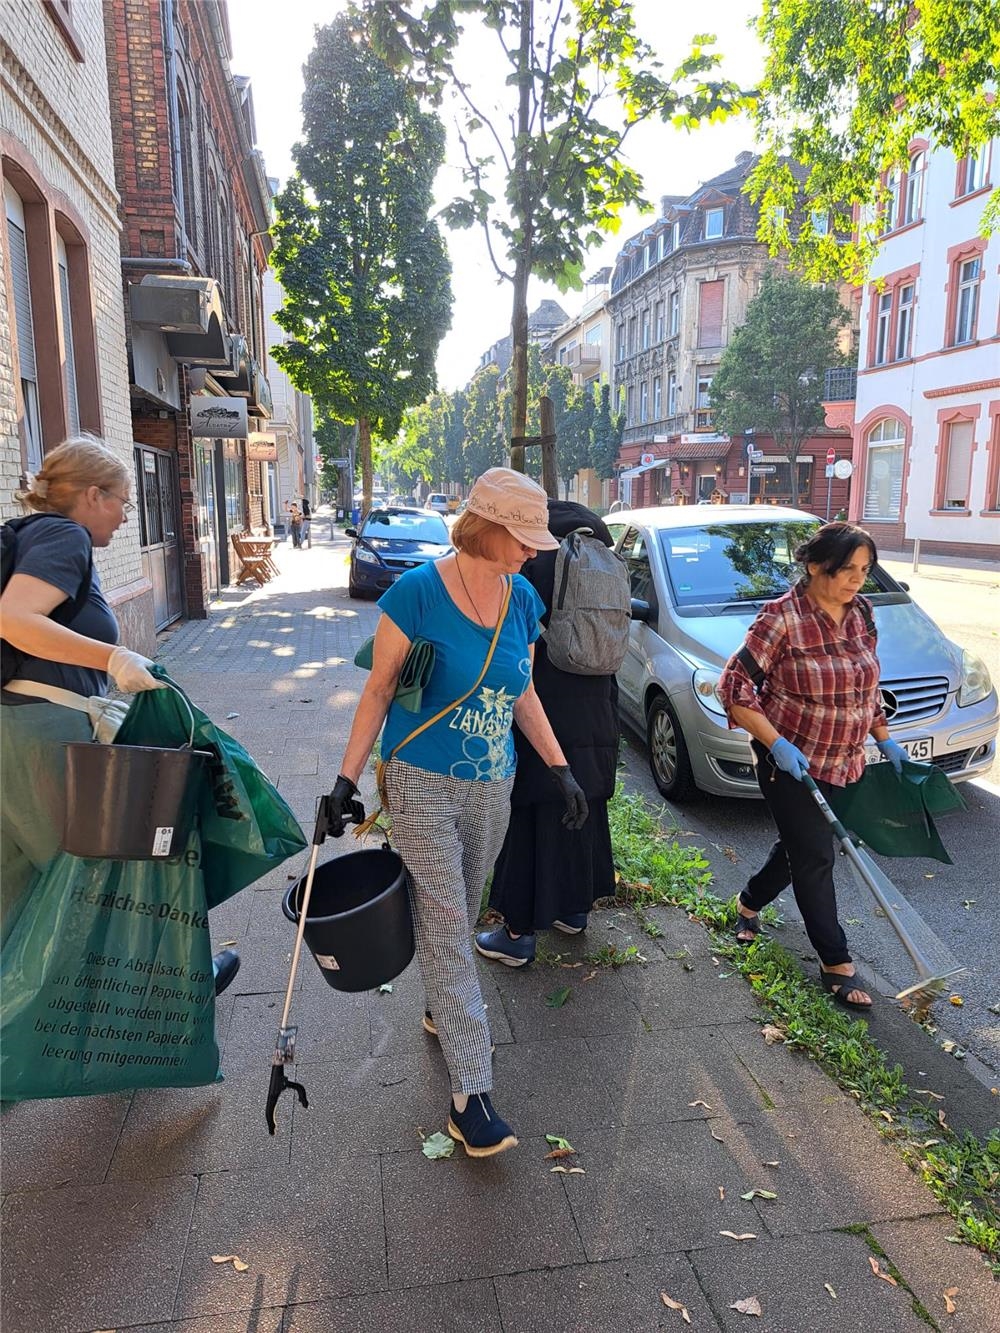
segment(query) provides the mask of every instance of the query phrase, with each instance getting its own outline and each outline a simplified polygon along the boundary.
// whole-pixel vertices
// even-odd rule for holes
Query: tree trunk
[[[531,47],[533,32],[533,0],[522,0],[520,12],[520,41],[518,61],[519,96],[518,127],[514,158],[515,201],[514,214],[522,232],[522,242],[516,259],[513,289],[511,332],[512,336],[512,438],[517,439],[526,435],[528,380],[527,346],[528,334],[527,289],[531,271],[532,245],[530,200],[527,196],[528,148],[530,131],[531,65]],[[521,472],[525,471],[524,445],[511,443],[510,467]]]
[[[358,422],[358,448],[361,462],[362,480],[363,508],[366,513],[372,506],[373,478],[370,424],[369,419],[365,416],[361,416]]]

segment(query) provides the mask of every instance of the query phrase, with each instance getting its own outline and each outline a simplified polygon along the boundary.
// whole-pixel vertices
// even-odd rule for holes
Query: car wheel
[[[354,599],[362,600],[365,598],[365,594],[355,585],[353,581],[349,579],[348,590],[349,598]]]
[[[659,693],[651,702],[647,719],[647,741],[651,771],[657,787],[663,796],[674,801],[682,801],[694,795],[696,788],[685,742],[675,714],[665,696]]]

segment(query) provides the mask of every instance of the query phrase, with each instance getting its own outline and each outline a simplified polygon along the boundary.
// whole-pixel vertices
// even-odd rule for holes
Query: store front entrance
[[[180,546],[177,529],[178,501],[176,459],[172,453],[145,446],[137,446],[134,451],[137,484],[136,504],[140,533],[141,559],[144,574],[152,585],[155,628],[159,630],[184,615],[183,589]]]

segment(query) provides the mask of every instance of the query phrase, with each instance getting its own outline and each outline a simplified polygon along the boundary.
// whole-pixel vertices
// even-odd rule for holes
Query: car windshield
[[[440,516],[424,512],[391,508],[373,511],[366,520],[360,535],[367,539],[382,540],[402,540],[449,546],[450,542],[447,527]]]
[[[817,521],[782,520],[770,522],[730,524],[720,523],[694,527],[660,530],[658,536],[675,604],[680,607],[700,605],[723,607],[767,600],[787,592],[801,572],[794,558],[795,549],[821,526]],[[877,566],[861,591],[870,594],[896,587]]]

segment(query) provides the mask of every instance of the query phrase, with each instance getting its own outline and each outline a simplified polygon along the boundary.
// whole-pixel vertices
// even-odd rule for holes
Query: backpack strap
[[[865,625],[867,631],[871,637],[877,639],[877,631],[872,610],[871,605],[865,597],[859,595],[857,599],[857,606]]]

